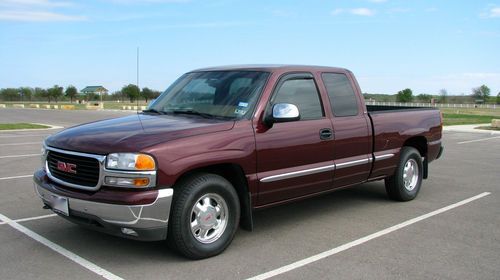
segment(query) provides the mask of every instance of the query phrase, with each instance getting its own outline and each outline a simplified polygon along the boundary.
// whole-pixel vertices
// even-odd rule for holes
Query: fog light
[[[127,235],[138,236],[137,232],[132,229],[128,228],[121,228],[121,231],[122,233]]]

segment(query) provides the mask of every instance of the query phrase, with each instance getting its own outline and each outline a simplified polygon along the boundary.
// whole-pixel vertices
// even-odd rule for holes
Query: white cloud
[[[375,13],[375,11],[371,9],[367,8],[357,8],[349,10],[350,13],[354,15],[365,16],[373,16]]]
[[[495,7],[491,8],[488,12],[487,17],[492,18],[500,17],[500,7]]]
[[[346,13],[349,13],[353,15],[362,16],[371,16],[375,15],[376,11],[368,8],[362,8],[346,9],[338,8],[331,11],[330,14],[334,16]]]
[[[40,22],[63,21],[77,21],[86,20],[86,17],[82,16],[65,15],[65,14],[51,12],[39,11],[0,11],[0,21],[15,21],[36,22]]]
[[[0,21],[10,21],[33,22],[42,22],[65,21],[79,21],[88,19],[84,16],[67,14],[57,10],[74,6],[74,3],[70,1],[48,0],[0,0],[0,5],[3,9],[0,12]]]
[[[499,18],[500,16],[500,7],[491,5],[486,9],[484,9],[482,13],[479,16],[482,18]]]
[[[19,7],[19,8],[28,6],[45,7],[65,7],[74,5],[70,2],[62,1],[40,0],[0,0],[0,5],[2,6],[15,7]]]
[[[49,12],[31,11],[0,11],[0,20],[9,21],[46,21],[44,22],[51,21],[78,21],[87,19],[83,16],[75,16],[56,13]]]

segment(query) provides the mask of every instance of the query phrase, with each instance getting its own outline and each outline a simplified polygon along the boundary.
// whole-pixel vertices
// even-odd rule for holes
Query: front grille
[[[68,183],[89,187],[94,187],[99,183],[100,168],[98,160],[94,158],[62,153],[53,151],[49,151],[47,157],[47,162],[50,173],[53,177]],[[73,164],[75,165],[74,169],[75,173],[64,171],[58,169],[58,162],[66,164]]]

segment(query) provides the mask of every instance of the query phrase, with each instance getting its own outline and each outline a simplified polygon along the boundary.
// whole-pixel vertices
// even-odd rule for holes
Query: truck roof
[[[278,64],[247,64],[245,65],[231,65],[221,66],[202,68],[191,71],[191,72],[210,71],[221,71],[244,70],[273,72],[278,71],[324,71],[347,72],[351,72],[344,68],[323,66],[305,65]]]

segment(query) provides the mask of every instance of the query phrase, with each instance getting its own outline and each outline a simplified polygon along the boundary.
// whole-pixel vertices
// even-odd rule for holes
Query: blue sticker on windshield
[[[238,107],[248,107],[248,103],[246,102],[239,102],[238,105]]]

